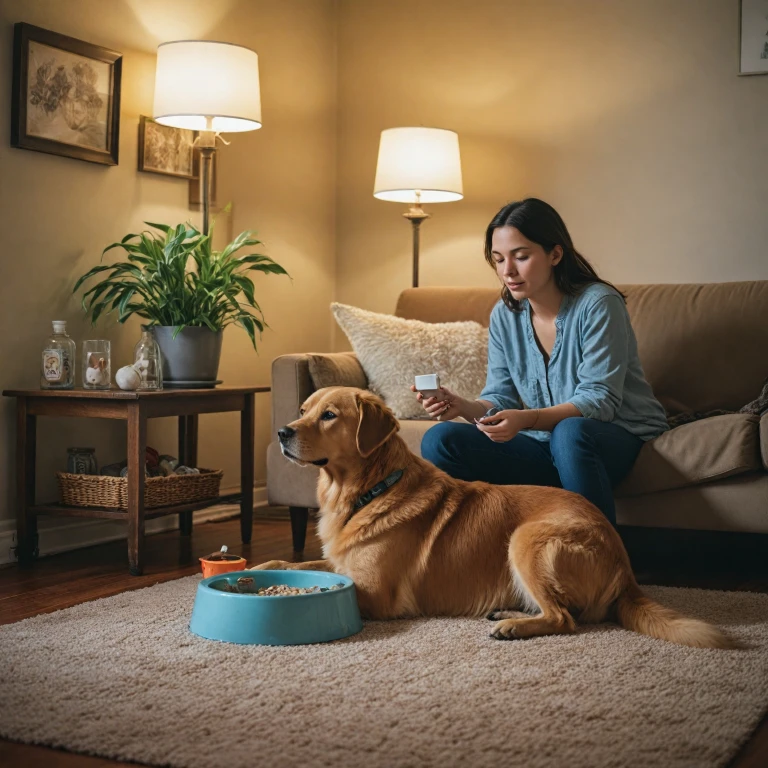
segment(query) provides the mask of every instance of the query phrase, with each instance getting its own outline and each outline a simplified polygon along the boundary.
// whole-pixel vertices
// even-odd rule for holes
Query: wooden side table
[[[5,390],[2,395],[17,398],[17,499],[17,556],[21,565],[35,561],[38,554],[37,515],[58,515],[125,520],[128,525],[128,554],[130,575],[141,575],[143,571],[143,547],[145,520],[177,513],[182,536],[192,532],[192,511],[222,502],[221,498],[144,510],[144,471],[146,444],[146,427],[148,418],[179,416],[179,461],[192,466],[197,464],[198,414],[240,411],[241,469],[241,537],[244,544],[251,541],[253,509],[255,393],[269,392],[269,387],[226,387],[212,389],[127,392],[119,390]],[[118,418],[127,422],[127,459],[128,463],[127,510],[68,506],[58,503],[35,504],[36,421],[38,416]]]

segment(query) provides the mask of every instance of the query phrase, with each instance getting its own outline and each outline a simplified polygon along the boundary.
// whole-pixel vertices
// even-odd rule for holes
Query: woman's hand
[[[488,436],[494,442],[502,443],[510,441],[523,429],[531,429],[533,421],[533,416],[530,410],[509,409],[500,411],[492,416],[474,420],[478,429]],[[492,425],[486,422],[498,422]]]
[[[417,394],[417,399],[422,405],[427,413],[430,417],[439,421],[447,421],[456,418],[461,415],[462,410],[461,408],[462,398],[448,390],[445,386],[440,387],[441,396],[424,398],[424,396],[416,389],[415,385],[411,385],[410,389]]]

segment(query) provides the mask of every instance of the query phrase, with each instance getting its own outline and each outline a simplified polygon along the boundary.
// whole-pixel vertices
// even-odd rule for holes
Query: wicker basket
[[[218,497],[223,470],[200,469],[200,474],[174,475],[163,477],[147,478],[145,484],[144,505],[145,509],[200,501]],[[127,509],[127,478],[107,476],[75,474],[56,472],[62,504],[69,506],[98,507],[102,508]]]

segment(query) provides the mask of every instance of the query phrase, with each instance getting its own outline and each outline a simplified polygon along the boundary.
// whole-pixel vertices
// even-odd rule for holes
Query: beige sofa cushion
[[[708,418],[682,425],[663,434],[644,445],[630,474],[616,489],[616,496],[634,496],[699,484],[761,469],[760,442],[758,417],[745,414],[730,414]]]
[[[479,397],[486,380],[488,330],[475,322],[430,323],[409,320],[386,314],[377,313],[333,302],[331,309],[339,325],[348,337],[368,379],[369,389],[382,397],[398,418],[418,418],[425,413],[410,388],[417,374],[439,373],[443,384],[458,395],[473,400]]]
[[[339,353],[308,354],[308,369],[316,390],[332,386],[345,386],[366,389],[368,383],[365,373],[354,352],[343,352]]]
[[[638,343],[638,350],[644,372],[656,396],[670,414],[685,412],[705,412],[717,409],[737,411],[759,395],[768,370],[768,365],[760,351],[768,348],[768,281],[752,281],[703,284],[670,284],[619,286],[627,295],[627,306]]]
[[[751,532],[768,535],[768,473],[763,472],[739,474],[722,480],[665,491],[651,496],[639,496],[617,497],[616,502],[616,517],[619,525],[647,527]]]
[[[439,423],[434,420],[428,419],[415,419],[413,420],[400,420],[400,435],[412,452],[417,455],[421,456],[420,447],[423,437],[427,430]]]
[[[462,321],[474,321],[486,327],[489,325],[491,311],[501,297],[500,288],[466,287],[439,287],[408,288],[402,291],[398,298],[395,314],[400,317],[434,323]]]

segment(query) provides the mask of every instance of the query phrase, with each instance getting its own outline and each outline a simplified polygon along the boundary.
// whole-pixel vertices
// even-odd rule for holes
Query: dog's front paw
[[[279,560],[271,560],[264,563],[251,567],[247,570],[287,570],[291,564],[285,561]]]
[[[513,619],[507,619],[497,623],[490,634],[491,638],[499,640],[509,640],[518,639],[515,629],[516,625],[516,621]]]

